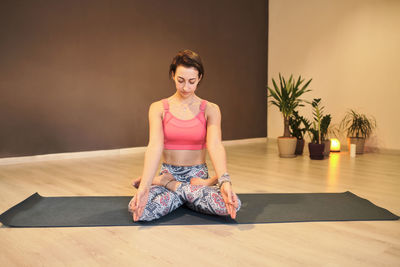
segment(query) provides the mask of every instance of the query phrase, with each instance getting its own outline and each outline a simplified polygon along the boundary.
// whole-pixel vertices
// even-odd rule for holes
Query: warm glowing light
[[[331,142],[330,151],[333,152],[340,152],[340,143],[338,139],[334,138],[332,140],[331,138]]]

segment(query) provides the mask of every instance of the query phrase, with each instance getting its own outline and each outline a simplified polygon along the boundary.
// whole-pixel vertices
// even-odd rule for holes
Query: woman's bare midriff
[[[198,150],[170,150],[164,149],[163,154],[163,162],[167,164],[179,166],[190,166],[197,165],[205,163],[206,159],[206,149]]]

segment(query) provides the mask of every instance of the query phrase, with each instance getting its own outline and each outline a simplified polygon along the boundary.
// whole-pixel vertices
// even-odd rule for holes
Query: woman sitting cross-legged
[[[198,54],[189,50],[185,50],[178,53],[174,58],[170,67],[170,76],[175,84],[176,91],[171,97],[152,103],[149,110],[149,141],[146,151],[142,176],[134,181],[133,185],[138,188],[137,192],[130,202],[128,207],[133,216],[133,221],[150,221],[161,217],[171,212],[182,205],[186,205],[193,210],[204,213],[225,216],[236,217],[236,213],[240,208],[241,202],[233,191],[230,177],[227,171],[225,150],[221,141],[221,114],[218,105],[207,101],[197,96],[195,92],[204,75],[204,67]],[[216,173],[215,177],[209,178],[206,160],[206,149],[208,152]],[[157,168],[162,155],[163,161],[158,177],[156,174]]]

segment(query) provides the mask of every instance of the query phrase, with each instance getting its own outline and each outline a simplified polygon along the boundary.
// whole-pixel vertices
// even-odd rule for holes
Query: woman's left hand
[[[236,194],[233,192],[231,183],[227,182],[226,182],[224,183],[223,183],[220,190],[226,206],[228,212],[232,219],[235,219],[236,217],[236,210],[238,207],[238,200]]]

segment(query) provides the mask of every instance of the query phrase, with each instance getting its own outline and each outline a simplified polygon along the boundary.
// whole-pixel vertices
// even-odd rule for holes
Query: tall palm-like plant
[[[306,102],[306,101],[300,98],[304,93],[311,91],[311,90],[307,88],[310,83],[313,80],[311,79],[302,86],[304,79],[303,80],[300,75],[297,80],[293,79],[293,75],[290,76],[289,80],[286,81],[284,77],[283,78],[279,72],[279,82],[280,80],[279,87],[273,78],[272,80],[273,84],[273,88],[267,87],[269,92],[269,97],[273,97],[269,102],[273,105],[278,107],[283,116],[284,122],[284,137],[290,137],[289,122],[289,118],[293,113],[294,110],[298,107],[305,106],[301,103]]]

